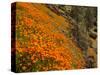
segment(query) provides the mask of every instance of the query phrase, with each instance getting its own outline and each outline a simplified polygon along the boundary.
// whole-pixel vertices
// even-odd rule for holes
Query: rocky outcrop
[[[77,23],[77,27],[78,29],[76,33],[78,33],[77,37],[78,36],[79,37],[75,39],[77,39],[80,46],[83,50],[87,50],[89,46],[90,47],[91,47],[95,49],[97,47],[95,47],[91,44],[95,43],[89,39],[94,39],[96,42],[97,34],[97,27],[96,29],[97,25],[96,21],[97,22],[96,14],[97,16],[96,12],[96,8],[90,7],[86,8],[88,7],[78,7],[80,8],[76,7],[73,7],[71,13],[72,11],[71,16]],[[85,45],[87,46],[83,46],[83,44]]]

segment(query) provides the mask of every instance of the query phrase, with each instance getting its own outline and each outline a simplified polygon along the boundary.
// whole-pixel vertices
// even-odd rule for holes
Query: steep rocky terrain
[[[86,67],[90,67],[90,68],[92,67],[96,67],[96,63],[97,59],[96,55],[97,53],[97,9],[96,7],[92,7],[80,6],[81,7],[77,6],[71,6],[61,5],[57,5],[51,6],[53,5],[48,5],[49,8],[53,11],[59,15],[61,15],[70,21],[72,25],[71,26],[71,33],[73,34],[71,34],[74,40],[80,48],[81,48],[86,59],[87,65]],[[91,67],[89,63],[89,65],[87,64],[90,62],[91,62],[91,60],[95,63],[91,64]]]

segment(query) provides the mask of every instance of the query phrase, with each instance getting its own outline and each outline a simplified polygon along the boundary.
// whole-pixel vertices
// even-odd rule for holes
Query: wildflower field
[[[14,51],[16,55],[16,59],[15,57],[16,63],[15,61],[16,68],[16,72],[29,72],[46,71],[63,70],[77,69],[81,69],[85,68],[86,63],[81,49],[74,40],[72,36],[71,29],[71,23],[68,19],[61,15],[55,9],[55,12],[46,5],[45,4],[25,3],[18,2],[17,4],[16,2],[16,15],[15,36],[15,41],[16,49],[12,50],[12,52]]]

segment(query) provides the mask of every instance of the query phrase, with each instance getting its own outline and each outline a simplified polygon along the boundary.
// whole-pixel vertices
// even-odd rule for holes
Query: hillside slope
[[[65,17],[59,14],[59,12],[55,10],[54,12],[48,5],[40,4],[22,3],[18,2],[17,4],[16,2],[16,69],[17,67],[16,72],[24,72],[37,71],[41,71],[58,70],[76,69],[81,69],[86,68],[86,65],[83,52],[82,51],[82,50],[75,41],[72,36],[72,31],[71,31],[73,27],[71,21]]]

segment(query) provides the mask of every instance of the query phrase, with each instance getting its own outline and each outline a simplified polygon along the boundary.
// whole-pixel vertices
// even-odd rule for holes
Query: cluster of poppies
[[[58,29],[57,28],[62,25],[69,25],[62,16],[59,16],[54,13],[48,8],[45,5],[41,4],[22,3],[21,3],[19,3],[15,6],[17,7],[16,12],[16,67],[18,72],[24,72],[37,71],[41,71],[58,70],[64,70],[71,69],[84,68],[85,63],[84,60],[83,56],[81,52],[81,49],[77,47],[77,45],[68,37],[67,37]],[[52,16],[52,18],[49,14],[48,16],[48,11]]]

